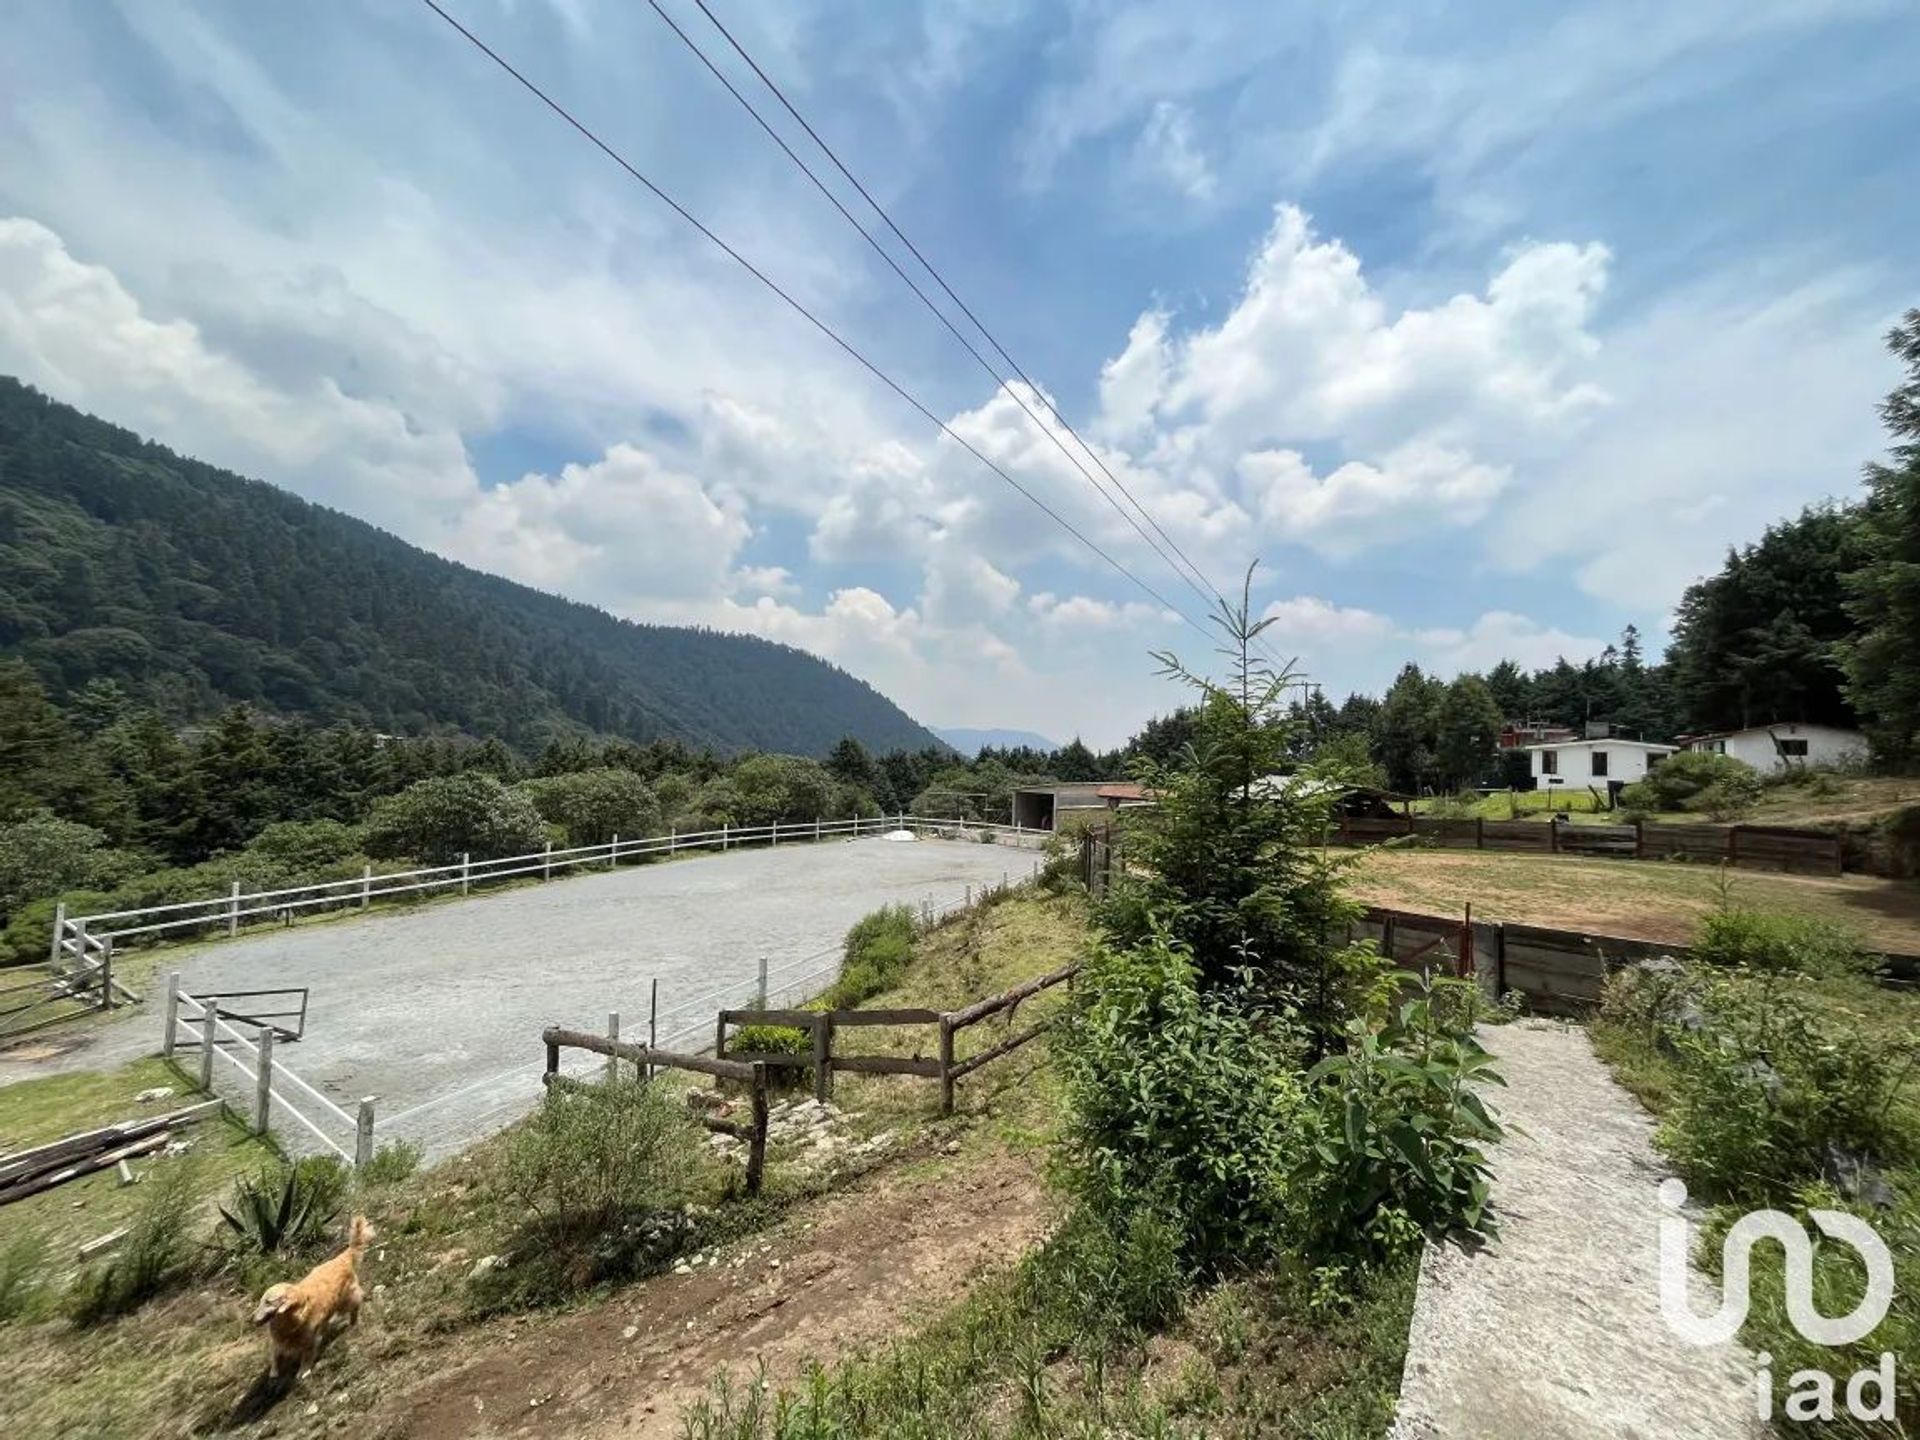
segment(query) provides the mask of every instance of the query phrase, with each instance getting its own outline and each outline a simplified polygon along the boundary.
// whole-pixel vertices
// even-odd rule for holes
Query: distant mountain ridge
[[[635,623],[432,555],[362,521],[185,457],[0,376],[0,654],[24,657],[58,695],[106,677],[179,719],[201,718],[237,701],[322,722],[351,721],[395,733],[467,732],[533,750],[550,739],[586,733],[821,756],[848,734],[876,752],[934,746],[935,736],[870,686],[809,653],[753,637]]]
[[[956,750],[971,757],[984,747],[1003,749],[1030,748],[1045,751],[1053,751],[1060,748],[1055,742],[1034,732],[1024,730],[991,728],[934,727],[934,733]]]

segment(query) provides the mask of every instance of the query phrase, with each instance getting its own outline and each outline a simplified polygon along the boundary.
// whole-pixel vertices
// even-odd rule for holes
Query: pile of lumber
[[[216,1099],[165,1114],[128,1121],[80,1133],[31,1149],[0,1156],[0,1207],[166,1147],[186,1127],[219,1113],[222,1103]]]

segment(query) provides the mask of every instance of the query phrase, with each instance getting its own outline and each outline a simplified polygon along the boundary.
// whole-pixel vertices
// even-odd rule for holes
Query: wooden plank
[[[924,1008],[900,1008],[865,1010],[836,1010],[829,1012],[836,1028],[937,1024],[943,1012]]]
[[[938,1079],[942,1075],[939,1060],[915,1057],[875,1056],[847,1056],[835,1055],[831,1061],[832,1069],[837,1072],[876,1074],[906,1074]]]
[[[1049,1018],[985,1051],[979,1053],[952,1067],[950,1073],[956,1080],[1023,1045],[1050,1029],[1055,1022]]]
[[[220,1111],[223,1103],[216,1098],[164,1114],[145,1117],[70,1135],[44,1145],[0,1156],[0,1184],[72,1157],[95,1152],[162,1130],[193,1124]]]
[[[730,1060],[749,1065],[759,1063],[778,1068],[810,1069],[814,1063],[811,1053],[799,1054],[784,1052],[773,1052],[734,1050],[729,1052]]]
[[[823,1012],[796,1009],[772,1010],[737,1009],[719,1011],[719,1023],[739,1026],[758,1025],[811,1029]]]
[[[61,1168],[36,1173],[0,1188],[0,1206],[17,1202],[95,1172],[113,1168],[122,1161],[149,1154],[164,1147],[172,1138],[171,1131],[162,1130],[116,1148],[70,1160]]]
[[[750,1064],[650,1049],[642,1045],[620,1041],[611,1041],[603,1035],[550,1026],[542,1035],[551,1055],[561,1047],[582,1049],[604,1055],[611,1055],[660,1068],[681,1069],[732,1080],[751,1081],[753,1072]]]
[[[1070,978],[1079,968],[1077,964],[1072,964],[952,1013],[948,1018],[954,1031],[965,1028],[988,1016],[1041,992]]]

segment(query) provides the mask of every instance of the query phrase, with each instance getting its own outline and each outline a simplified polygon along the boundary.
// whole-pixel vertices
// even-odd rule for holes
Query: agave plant
[[[222,1220],[246,1249],[267,1255],[302,1248],[319,1238],[338,1215],[345,1186],[345,1172],[333,1161],[309,1158],[287,1166],[269,1168],[237,1181],[230,1206],[219,1206]]]

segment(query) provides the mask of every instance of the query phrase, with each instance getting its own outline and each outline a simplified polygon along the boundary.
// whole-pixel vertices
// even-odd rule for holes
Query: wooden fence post
[[[767,955],[763,953],[758,960],[757,1008],[764,1010],[768,1008],[769,996],[768,984],[769,964]]]
[[[212,1090],[212,1075],[218,1010],[215,1002],[211,1000],[201,1001],[203,1008],[201,1030],[201,1048],[199,1058],[199,1090],[210,1094]]]
[[[1383,957],[1390,963],[1394,960],[1395,942],[1395,931],[1393,915],[1389,913],[1383,921],[1381,942]]]
[[[1739,861],[1738,832],[1738,826],[1729,826],[1727,832],[1727,862],[1731,865],[1738,865]]]
[[[1476,849],[1484,850],[1485,846],[1484,837],[1484,828],[1485,822],[1483,816],[1476,816],[1475,820],[1476,830]]]
[[[813,1026],[815,1085],[815,1100],[825,1103],[830,1099],[832,1092],[832,1052],[833,1028],[831,1012],[823,1012],[815,1020]]]
[[[757,1061],[752,1064],[751,1097],[751,1126],[746,1177],[746,1194],[754,1196],[760,1192],[764,1172],[768,1124],[768,1068],[765,1062]]]
[[[264,1135],[269,1130],[270,1116],[274,1031],[270,1025],[260,1030],[253,1125],[254,1133]]]
[[[167,976],[165,1010],[165,1028],[163,1040],[163,1057],[169,1059],[174,1056],[176,1045],[176,1029],[179,1005],[180,971],[171,971]]]
[[[462,852],[461,861],[461,876],[460,883],[462,896],[470,894],[470,852]]]
[[[1465,904],[1460,937],[1460,945],[1455,974],[1460,978],[1467,978],[1474,970],[1474,957],[1471,902]]]
[[[371,882],[373,871],[372,862],[368,862],[363,865],[363,871],[360,901],[360,908],[364,911],[369,907],[371,896]]]
[[[356,1121],[355,1154],[354,1163],[355,1169],[363,1169],[372,1161],[374,1154],[375,1097],[363,1097],[359,1103]]]
[[[657,976],[651,980],[650,995],[648,1039],[649,1058],[641,1064],[643,1077],[650,1081],[653,1075],[651,1052],[657,1048],[657,1022],[658,980]]]
[[[1549,847],[1550,853],[1559,853],[1559,835],[1558,824],[1551,817],[1551,792],[1549,792],[1549,805],[1550,817],[1547,823],[1549,838]]]
[[[953,1113],[955,1097],[955,1078],[953,1074],[954,1054],[954,1034],[951,1014],[942,1014],[939,1020],[939,1056],[941,1087],[941,1116],[946,1117]]]
[[[230,937],[237,935],[238,928],[241,892],[241,884],[238,880],[231,884],[227,932]]]
[[[620,1037],[620,1014],[616,1011],[608,1013],[607,1034],[609,1041],[617,1043]],[[607,1060],[607,1079],[610,1084],[618,1082],[618,1056],[610,1053]]]
[[[720,1011],[717,1017],[715,1034],[714,1053],[716,1059],[726,1059],[727,1025],[725,1011]]]
[[[560,1069],[560,1046],[555,1042],[549,1039],[546,1043],[546,1054],[545,1075],[549,1077],[557,1075]],[[551,1084],[545,1086],[547,1093],[551,1093]]]
[[[1634,823],[1635,837],[1635,848],[1634,853],[1636,859],[1643,859],[1645,855],[1644,836],[1644,821],[1637,819]]]
[[[63,943],[67,926],[66,905],[63,900],[56,905],[49,959],[50,968],[57,972],[60,968]]]

